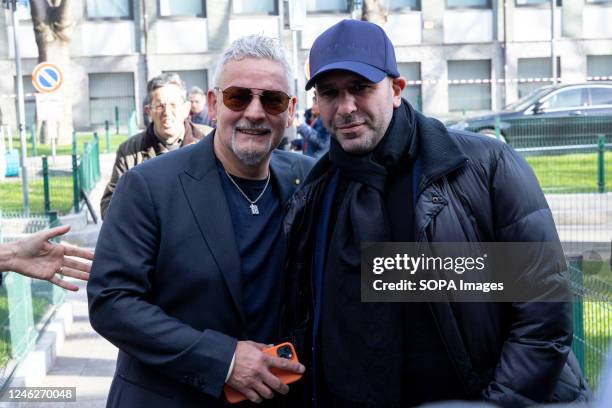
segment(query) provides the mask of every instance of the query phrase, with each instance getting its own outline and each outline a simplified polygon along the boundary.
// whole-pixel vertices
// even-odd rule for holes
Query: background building
[[[558,0],[553,20],[549,0],[384,0],[388,13],[385,29],[395,45],[401,73],[411,80],[404,94],[419,109],[427,114],[444,118],[473,111],[497,109],[532,89],[548,82],[552,76],[551,41],[551,21],[555,24],[555,50],[558,76],[562,82],[581,82],[600,76],[612,76],[612,0]],[[72,0],[74,28],[71,46],[72,65],[68,79],[73,85],[73,113],[75,129],[82,130],[98,127],[106,120],[114,122],[114,107],[119,106],[122,123],[134,109],[141,124],[147,79],[166,71],[178,72],[189,85],[208,88],[219,53],[235,38],[248,33],[263,33],[279,38],[291,57],[293,35],[285,26],[288,4],[281,0]],[[305,0],[308,12],[304,31],[298,33],[298,94],[303,106],[310,100],[302,89],[305,81],[303,67],[313,40],[325,29],[339,20],[357,15],[360,0]],[[0,20],[0,71],[7,74],[0,76],[0,106],[5,120],[15,124],[15,67],[9,14],[5,12],[5,18]],[[30,75],[37,62],[37,50],[29,12],[24,9],[19,27],[26,94],[33,92]],[[27,123],[31,123],[34,115],[34,98],[29,95],[26,99]],[[518,82],[528,78],[546,78],[535,82]]]

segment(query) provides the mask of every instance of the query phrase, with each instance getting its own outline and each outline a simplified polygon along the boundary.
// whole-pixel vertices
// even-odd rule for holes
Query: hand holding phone
[[[284,343],[264,348],[260,351],[272,358],[265,359],[266,363],[266,369],[269,375],[277,377],[285,386],[301,379],[303,370],[303,366],[299,365],[300,369],[298,372],[285,369],[282,367],[289,367],[296,368],[295,364],[288,365],[284,360],[288,360],[294,363],[299,363],[294,347],[291,343]],[[233,388],[229,385],[230,381],[224,386],[224,393],[228,402],[234,404],[246,400],[247,396]],[[248,392],[251,394],[248,398],[252,401],[257,401],[252,394],[260,394],[266,398],[271,396],[259,391],[273,386],[263,379],[265,384],[254,385],[255,391]],[[232,377],[235,375],[232,372]]]

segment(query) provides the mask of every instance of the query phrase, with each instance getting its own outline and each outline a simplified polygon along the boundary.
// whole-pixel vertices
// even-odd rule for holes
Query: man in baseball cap
[[[439,400],[483,400],[507,407],[520,407],[550,401],[584,400],[589,393],[571,352],[571,304],[562,302],[488,302],[474,303],[446,301],[423,303],[362,302],[361,245],[368,242],[415,242],[419,243],[496,241],[507,242],[546,242],[560,248],[554,221],[538,182],[526,162],[513,149],[494,139],[448,129],[443,124],[414,110],[400,95],[407,82],[398,72],[393,45],[382,28],[367,21],[343,20],[316,38],[309,55],[311,77],[305,88],[316,87],[321,119],[332,136],[329,153],[321,158],[289,205],[285,223],[288,230],[286,282],[293,291],[283,309],[284,332],[295,341],[301,360],[308,366],[307,377],[314,407],[406,407]],[[568,294],[565,277],[558,268],[566,263],[562,256],[541,256],[532,260],[528,269],[516,273],[526,282],[543,279],[560,292]]]

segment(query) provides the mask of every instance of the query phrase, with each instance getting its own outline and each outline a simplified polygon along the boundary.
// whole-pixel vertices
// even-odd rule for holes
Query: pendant
[[[258,206],[254,204],[250,204],[250,207],[252,215],[259,215],[259,211]]]

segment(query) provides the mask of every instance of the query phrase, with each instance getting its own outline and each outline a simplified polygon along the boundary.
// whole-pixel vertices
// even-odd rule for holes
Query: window
[[[565,109],[579,107],[583,106],[582,89],[574,89],[564,90],[557,93],[552,96],[544,102],[543,106],[546,110],[557,109]]]
[[[590,105],[595,106],[612,105],[612,88],[608,87],[593,87],[588,89],[590,96]]]
[[[307,0],[307,12],[348,12],[348,2],[345,0]]]
[[[594,77],[612,77],[612,55],[588,55],[587,58],[587,76],[591,78]]]
[[[448,91],[449,93],[449,111],[456,111],[485,110],[491,109],[491,87],[490,82],[482,83],[454,83],[450,82]],[[465,61],[448,61],[448,75],[449,81],[462,80],[481,80],[490,81],[491,71],[491,60],[467,60]]]
[[[233,14],[263,14],[274,15],[278,13],[276,6],[276,1],[272,0],[259,0],[255,1],[251,0],[233,0]]]
[[[518,79],[522,79],[526,80],[531,79],[537,79],[550,78],[552,74],[551,59],[546,57],[542,58],[530,58],[518,59]],[[519,98],[543,86],[552,84],[552,80],[545,80],[547,81],[529,82],[518,82],[518,92]],[[560,58],[557,56],[557,77],[560,77]]]
[[[171,70],[162,72],[166,73],[177,73],[184,82],[185,82],[187,91],[190,87],[196,86],[202,89],[206,93],[208,89],[208,85],[207,70]]]
[[[489,0],[447,0],[447,7],[450,8],[490,8]]]
[[[86,0],[86,13],[88,19],[132,19],[132,12],[131,0]]]
[[[178,16],[184,16],[201,17],[205,16],[204,0],[182,0],[178,1],[174,0],[159,0],[159,13],[161,17]]]
[[[421,84],[407,84],[402,93],[402,97],[408,100],[413,107],[418,110],[422,110],[422,88]],[[419,62],[412,62],[410,63],[399,63],[398,68],[401,76],[405,77],[407,81],[421,81],[421,71]]]
[[[387,5],[387,10],[398,10],[405,9],[416,10],[420,10],[420,0],[388,0]]]
[[[90,124],[95,125],[101,125],[107,120],[112,124],[115,119],[115,107],[119,108],[119,119],[121,123],[128,123],[131,113],[135,110],[134,73],[97,73],[89,75]]]
[[[519,6],[550,6],[550,0],[516,0],[516,5]],[[560,7],[562,6],[562,0],[557,0],[556,3],[557,6]]]

